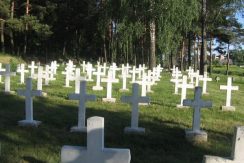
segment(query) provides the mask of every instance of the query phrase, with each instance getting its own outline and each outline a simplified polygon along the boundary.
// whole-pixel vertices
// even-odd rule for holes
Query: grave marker
[[[207,76],[207,72],[205,72],[204,75],[200,80],[203,81],[203,92],[201,93],[205,94],[209,94],[207,92],[207,83],[208,81],[212,81],[212,78],[208,78]]]
[[[233,106],[231,106],[231,94],[232,90],[237,90],[240,88],[237,86],[232,86],[232,79],[233,78],[229,77],[228,76],[227,85],[220,85],[220,90],[226,90],[227,94],[226,92],[226,105],[224,106],[222,106],[222,110],[225,111],[235,111],[235,107]]]
[[[5,77],[5,83],[4,81],[5,85],[5,88],[4,93],[10,94],[14,92],[13,91],[12,92],[10,88],[11,82],[11,76],[15,76],[17,74],[15,72],[11,72],[10,65],[11,64],[6,64],[6,71],[1,71],[0,74],[1,75]]]
[[[79,104],[78,117],[78,125],[71,128],[71,132],[86,132],[87,130],[86,125],[85,127],[86,115],[86,107],[85,105],[86,101],[95,101],[97,96],[93,95],[86,94],[86,81],[81,81],[80,84],[80,89],[79,94],[77,93],[71,94],[69,95],[69,99],[74,100],[79,100]]]
[[[185,131],[186,137],[187,140],[192,141],[207,141],[207,133],[204,131],[200,130],[200,129],[201,109],[207,107],[212,107],[212,102],[210,101],[204,101],[201,99],[202,93],[202,88],[200,87],[195,87],[195,91],[194,100],[189,100],[187,99],[183,101],[183,105],[185,106],[189,106],[193,108],[194,110],[192,125],[192,129],[189,129]]]
[[[31,69],[31,73],[30,75],[33,79],[35,72],[35,68],[36,70],[37,66],[35,66],[35,61],[31,61],[31,65],[27,65],[29,66],[27,67]]]
[[[131,158],[130,151],[129,149],[104,148],[104,118],[100,117],[92,117],[87,120],[87,147],[67,146],[63,146],[61,152],[61,162],[64,163],[116,163],[130,163]]]
[[[121,102],[128,103],[132,104],[131,105],[132,112],[131,115],[131,125],[130,127],[126,127],[124,131],[126,132],[124,133],[145,133],[145,129],[143,128],[138,127],[139,119],[139,103],[149,103],[150,101],[149,97],[140,97],[139,94],[139,85],[137,83],[133,83],[132,92],[132,96],[122,96],[121,98]]]
[[[98,66],[97,68],[97,72],[92,73],[96,75],[96,86],[93,86],[92,89],[95,90],[103,90],[103,88],[100,83],[101,81],[101,77],[103,74],[101,71],[102,67],[101,69],[101,66]]]
[[[239,127],[235,127],[235,132],[232,145],[232,150],[231,157],[229,158],[224,158],[215,156],[211,156],[205,155],[203,161],[203,163],[244,163],[244,157],[243,153],[244,149],[244,126],[237,126]]]
[[[36,127],[42,122],[34,120],[33,119],[33,96],[42,96],[42,92],[38,90],[32,90],[32,78],[27,78],[26,81],[26,89],[24,90],[19,90],[17,91],[18,95],[23,96],[25,96],[25,120],[22,120],[17,123],[21,126],[32,126]]]
[[[30,71],[26,70],[25,69],[25,64],[20,64],[18,69],[17,70],[18,73],[20,73],[20,84],[24,84],[25,80],[24,82],[25,78],[25,73],[28,73]]]
[[[107,82],[107,97],[102,99],[104,102],[115,102],[116,100],[116,98],[112,98],[112,83],[117,83],[120,81],[117,79],[113,79],[112,72],[113,71],[108,71],[108,76],[107,78],[103,78],[102,81],[103,82]]]
[[[3,72],[7,70],[4,68],[2,68],[2,63],[0,63],[0,72]],[[2,75],[0,75],[0,83],[4,83],[2,81]]]

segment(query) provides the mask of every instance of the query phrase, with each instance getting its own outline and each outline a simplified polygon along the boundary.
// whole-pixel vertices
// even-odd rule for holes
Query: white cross
[[[183,100],[186,99],[187,89],[188,88],[193,88],[195,87],[191,84],[187,84],[187,76],[184,75],[182,81],[181,85],[180,83],[179,86],[181,89],[181,103],[178,105],[176,106],[180,108],[181,107],[183,107]]]
[[[97,96],[93,95],[86,94],[86,81],[81,81],[80,84],[80,88],[79,92],[81,93],[77,93],[71,94],[69,95],[69,99],[74,100],[79,100],[79,104],[78,117],[78,126],[72,127],[71,130],[73,132],[86,132],[85,119],[86,121],[86,105],[85,107],[86,101],[95,101]]]
[[[178,78],[180,77],[180,75],[176,75],[175,78],[170,80],[172,83],[173,81],[175,85],[174,89],[175,87],[174,92],[174,94],[178,94],[178,90],[180,82],[182,82],[182,79]]]
[[[41,90],[40,91],[42,90],[42,80],[44,76],[43,73],[43,67],[42,66],[38,66],[38,73],[36,79],[37,77],[37,90]]]
[[[145,132],[145,130],[144,128],[140,128],[138,127],[139,119],[139,103],[147,103],[147,105],[150,101],[149,97],[140,97],[139,94],[139,85],[137,83],[133,83],[132,90],[132,96],[122,96],[121,98],[121,102],[128,103],[132,104],[131,105],[132,112],[131,115],[131,127],[129,127],[125,128],[125,132],[129,131],[140,132]]]
[[[6,71],[6,69],[2,68],[2,63],[0,63],[0,72]],[[0,75],[0,83],[2,83],[2,75]]]
[[[28,125],[33,126],[37,126],[42,122],[33,120],[33,96],[40,96],[42,95],[42,91],[38,90],[32,90],[32,78],[27,78],[26,81],[26,89],[24,90],[19,90],[18,89],[17,94],[21,96],[25,96],[25,120],[19,121],[19,125],[23,126]]]
[[[64,163],[116,163],[130,163],[131,158],[130,151],[129,149],[125,149],[105,148],[104,145],[104,118],[100,117],[92,117],[87,119],[87,147],[67,146],[63,146],[61,152],[61,162]]]
[[[80,75],[80,68],[76,68],[75,71],[75,77],[74,75],[73,79],[75,82],[75,93],[79,94],[80,92],[79,93],[80,89],[80,82],[81,80],[85,80],[85,77],[81,76]]]
[[[206,155],[204,156],[203,163],[243,163],[244,161],[244,157],[243,153],[244,149],[244,126],[237,126],[236,128],[235,126],[235,131],[233,140],[232,145],[232,151],[231,156],[230,158],[226,158],[214,156],[210,156]]]
[[[20,73],[20,83],[23,84],[24,84],[25,77],[25,73],[28,73],[30,71],[26,70],[25,69],[25,64],[20,64],[18,69],[17,70],[18,73]]]
[[[173,80],[174,78],[178,78],[182,76],[181,72],[177,69],[179,68],[177,66],[174,73],[172,73]]]
[[[73,68],[72,68],[68,66],[64,69],[67,71],[62,71],[62,74],[66,75],[65,76],[65,87],[70,87],[69,83],[72,78],[73,74]]]
[[[112,63],[112,66],[110,66],[110,70],[112,71],[112,78],[115,79],[116,79],[116,71],[119,70],[121,70],[117,67],[116,63]]]
[[[92,76],[93,71],[95,71],[95,70],[92,65],[93,64],[87,63],[86,68],[88,79],[87,77],[86,81],[93,81]]]
[[[43,76],[45,80],[44,79],[44,84],[47,85],[49,85],[49,82],[51,78],[50,79],[50,75],[52,72],[51,73],[50,69],[49,65],[46,65],[45,67],[45,71]]]
[[[240,88],[237,86],[232,86],[232,78],[230,77],[228,77],[227,85],[220,85],[220,90],[226,90],[227,91],[226,98],[226,107],[230,107],[231,105],[231,94],[232,90],[237,90]]]
[[[207,83],[208,81],[212,81],[212,78],[208,78],[207,76],[207,72],[205,72],[204,75],[200,80],[203,81],[203,92],[201,93],[206,94],[207,94]]]
[[[136,75],[137,71],[135,66],[133,66],[132,70],[128,71],[131,73],[132,73],[132,79],[131,83],[135,83],[136,81]]]
[[[190,100],[186,99],[183,101],[183,106],[191,106],[194,110],[192,126],[192,131],[197,132],[195,133],[200,132],[200,125],[201,113],[201,109],[207,107],[207,108],[212,107],[212,102],[210,101],[204,101],[201,99],[202,93],[202,88],[200,87],[195,87],[195,91],[194,100]]]
[[[35,62],[33,61],[31,61],[31,65],[27,65],[29,66],[27,67],[31,69],[31,75],[29,76],[34,77],[35,71],[35,70],[37,67],[36,65],[35,67]]]
[[[127,78],[128,78],[132,77],[126,72],[128,72],[126,67],[123,65],[122,66],[122,77],[121,75],[122,79],[122,89],[119,90],[122,91],[128,91],[127,86]]]
[[[117,83],[120,81],[117,79],[113,79],[112,72],[113,71],[108,71],[108,76],[107,78],[103,78],[102,81],[103,82],[107,82],[107,97],[102,99],[104,100],[102,101],[109,102],[114,102],[117,100],[114,98],[112,98],[112,83]]]
[[[6,64],[6,71],[1,71],[0,74],[1,75],[5,77],[5,91],[3,92],[8,93],[10,93],[11,92],[10,87],[10,82],[11,84],[10,78],[11,76],[15,76],[17,74],[15,72],[11,72],[10,68],[10,64]]]
[[[96,86],[93,86],[92,89],[95,90],[103,90],[103,88],[100,83],[101,81],[101,75],[103,75],[103,73],[101,71],[102,67],[100,66],[97,67],[97,72],[92,73],[96,75]]]
[[[82,64],[82,73],[85,73],[86,69],[86,61],[83,61]]]

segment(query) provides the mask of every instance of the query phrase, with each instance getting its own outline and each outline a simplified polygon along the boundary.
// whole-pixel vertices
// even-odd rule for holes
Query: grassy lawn
[[[219,107],[225,104],[225,91],[219,90],[219,84],[226,84],[226,77],[220,74],[217,74],[221,79],[218,83],[214,81],[208,83],[208,91],[210,94],[203,97],[204,99],[213,101],[213,109],[202,109],[202,122],[201,127],[208,132],[208,143],[192,144],[188,143],[184,137],[184,130],[191,127],[192,117],[192,109],[177,109],[176,106],[180,101],[180,95],[173,95],[173,84],[169,82],[170,78],[170,74],[163,71],[161,80],[157,85],[153,86],[154,93],[147,94],[151,97],[151,106],[140,106],[140,126],[146,128],[146,135],[126,135],[123,133],[124,127],[130,125],[130,117],[131,111],[129,105],[120,103],[120,96],[125,94],[129,95],[132,92],[123,93],[118,91],[122,86],[119,84],[113,84],[113,96],[117,98],[117,102],[113,104],[109,103],[104,103],[100,100],[106,96],[106,91],[92,91],[92,87],[96,81],[87,83],[87,91],[88,93],[97,95],[97,102],[87,102],[87,117],[96,116],[101,116],[105,118],[105,146],[112,148],[130,148],[132,159],[131,163],[201,163],[204,155],[206,154],[226,157],[230,156],[234,126],[239,125],[244,125],[244,82],[240,76],[236,77],[234,84],[239,86],[240,91],[233,92],[232,103],[236,108],[236,112],[222,112]],[[59,69],[57,79],[58,80],[50,82],[50,86],[43,86],[43,90],[48,93],[47,97],[34,98],[34,119],[42,121],[42,124],[37,128],[26,128],[17,126],[18,121],[24,119],[24,98],[16,95],[5,95],[0,92],[0,162],[7,163],[56,163],[60,162],[60,153],[62,145],[71,145],[86,146],[86,134],[69,133],[70,127],[77,124],[78,101],[68,100],[68,94],[74,92],[74,82],[72,82],[73,88],[64,88],[64,77]],[[12,78],[11,84],[11,89],[15,91],[25,86],[19,84],[19,75]],[[189,90],[187,97],[192,99],[194,90]],[[0,83],[0,90],[4,90],[4,85]],[[32,86],[36,90],[36,81]],[[217,76],[214,73],[212,77]]]

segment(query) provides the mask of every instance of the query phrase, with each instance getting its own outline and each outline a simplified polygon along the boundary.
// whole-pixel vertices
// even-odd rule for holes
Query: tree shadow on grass
[[[23,156],[22,158],[23,160],[28,162],[29,163],[48,163],[46,161],[42,161],[30,156]]]
[[[146,133],[143,135],[128,135],[123,132],[124,128],[130,125],[131,112],[127,110],[122,110],[123,106],[116,106],[112,109],[107,109],[104,103],[104,108],[101,109],[93,108],[87,108],[87,113],[86,118],[93,116],[100,116],[105,118],[105,147],[116,148],[130,148],[132,159],[131,163],[146,163],[150,162],[157,163],[198,163],[202,162],[203,155],[214,152],[203,145],[194,145],[186,141],[184,137],[184,128],[180,127],[179,123],[175,121],[170,121],[145,115],[143,116],[148,116],[146,120],[140,120],[139,127],[146,127]],[[77,119],[78,105],[77,107],[60,104],[51,105],[47,105],[50,101],[44,98],[37,99],[34,103],[34,119],[44,122],[37,128],[26,128],[17,126],[17,121],[23,119],[24,115],[24,108],[17,108],[13,106],[17,106],[25,102],[9,95],[9,97],[1,96],[5,98],[4,103],[10,107],[6,108],[2,108],[1,114],[7,113],[3,123],[8,123],[7,128],[0,124],[0,139],[5,142],[9,142],[13,149],[17,147],[14,144],[18,143],[23,150],[32,148],[36,153],[42,153],[40,157],[36,158],[31,153],[22,155],[23,159],[30,161],[36,160],[44,163],[47,158],[43,156],[53,157],[59,162],[60,156],[59,154],[63,145],[67,145],[86,146],[86,134],[72,133],[69,132],[69,127],[77,124]],[[2,136],[4,131],[6,131],[14,135],[17,135],[18,141]],[[8,151],[6,157],[12,157],[16,155],[15,151]],[[212,134],[229,136],[228,134],[211,131]],[[102,108],[103,103],[97,104]],[[215,140],[218,142],[224,141],[222,140]],[[23,152],[25,153],[30,151],[28,150]],[[22,115],[16,115],[21,113]]]

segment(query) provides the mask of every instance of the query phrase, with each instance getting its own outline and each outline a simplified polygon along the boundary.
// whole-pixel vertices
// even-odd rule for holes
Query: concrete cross
[[[184,75],[182,81],[181,85],[180,83],[179,86],[181,89],[181,103],[178,105],[176,106],[179,108],[184,108],[183,104],[183,100],[186,99],[187,89],[188,88],[194,88],[193,84],[187,84],[187,77],[188,76]]]
[[[127,86],[127,78],[130,78],[131,77],[128,73],[127,69],[123,64],[122,69],[122,76],[121,74],[122,80],[122,89],[119,90],[121,91],[128,91]]]
[[[20,64],[18,69],[17,70],[18,73],[20,73],[20,84],[24,84],[25,80],[24,82],[25,78],[25,73],[28,73],[30,71],[26,70],[25,69],[25,64]]]
[[[92,64],[91,63],[87,63],[86,67],[87,77],[86,81],[93,81],[92,76],[93,71],[95,71],[95,69],[94,69]]]
[[[117,163],[130,163],[131,158],[130,151],[129,149],[125,149],[105,148],[104,145],[104,118],[100,117],[92,117],[87,120],[87,147],[67,146],[63,146],[61,152],[61,162],[64,163]]]
[[[178,90],[180,82],[182,82],[182,79],[178,78],[181,76],[177,75],[176,74],[175,78],[174,78],[169,81],[174,82],[175,85],[174,90],[174,94],[178,94]]]
[[[232,151],[231,156],[230,158],[226,158],[214,156],[210,156],[206,155],[204,156],[203,163],[243,163],[244,161],[244,157],[243,153],[244,149],[244,126],[238,126],[236,127],[235,128],[235,132],[232,145]]]
[[[18,89],[17,94],[21,96],[25,96],[25,120],[22,120],[17,123],[21,126],[37,126],[42,122],[34,120],[33,119],[33,96],[42,96],[42,91],[38,90],[32,90],[32,78],[27,78],[26,81],[26,89],[24,90],[19,90]]]
[[[231,96],[232,90],[237,90],[240,88],[237,86],[232,86],[232,78],[230,77],[228,77],[227,85],[220,85],[220,90],[226,90],[227,94],[226,92],[226,105],[224,106],[222,106],[222,110],[227,110],[234,111],[235,109],[235,107],[233,106],[231,106]]]
[[[101,76],[104,74],[101,72],[102,68],[103,67],[99,66],[97,67],[97,71],[92,74],[96,75],[96,86],[93,86],[92,89],[95,90],[103,90],[103,88],[100,83],[101,83]]]
[[[200,127],[201,109],[205,107],[212,107],[212,102],[210,101],[204,101],[201,99],[202,93],[202,88],[200,87],[195,87],[195,91],[194,100],[190,100],[186,99],[183,101],[183,106],[189,106],[193,108],[194,110],[193,121],[193,125],[192,130],[196,132],[199,132],[200,131]]]
[[[10,78],[11,76],[15,76],[17,74],[15,72],[11,72],[10,68],[10,64],[6,64],[6,71],[1,71],[0,74],[1,75],[5,77],[5,83],[4,81],[5,85],[5,91],[3,92],[7,93],[11,93],[10,86],[10,82],[11,84]]]
[[[144,133],[146,129],[138,127],[139,119],[139,103],[147,103],[147,105],[150,101],[149,97],[145,97],[139,96],[139,85],[137,83],[133,83],[132,90],[132,96],[122,96],[121,98],[121,102],[127,103],[131,104],[132,113],[131,114],[131,126],[125,128],[125,132],[135,132]]]
[[[107,97],[102,99],[104,100],[102,101],[109,102],[115,102],[116,100],[116,98],[112,98],[112,83],[117,83],[120,81],[117,79],[113,79],[112,72],[113,71],[108,71],[108,76],[107,78],[103,78],[102,81],[103,82],[107,82]]]
[[[6,69],[2,68],[2,63],[0,63],[0,72],[6,71]],[[4,83],[2,81],[2,75],[0,75],[0,83]]]
[[[204,75],[200,80],[203,81],[203,92],[201,93],[205,94],[209,94],[207,92],[207,83],[208,81],[212,81],[212,78],[208,78],[207,76],[207,72],[205,72]]]
[[[137,71],[135,66],[134,65],[131,71],[130,69],[130,73],[132,73],[132,79],[131,83],[135,83],[136,81],[136,75]]]
[[[80,68],[76,68],[75,71],[75,77],[74,75],[73,79],[75,82],[75,93],[78,94],[80,93],[80,82],[81,80],[85,80],[85,77],[81,76],[80,75]]]
[[[31,65],[27,65],[29,66],[27,67],[31,69],[31,75],[30,75],[33,79],[35,72],[35,68],[36,70],[37,66],[35,66],[35,61],[31,61]]]
[[[86,105],[85,107],[86,101],[95,101],[97,96],[93,95],[86,94],[86,81],[81,81],[80,84],[80,90],[78,95],[77,93],[71,94],[69,95],[69,99],[74,100],[79,100],[79,104],[78,117],[78,125],[76,126],[71,128],[71,132],[84,132],[88,131],[86,129],[85,123],[86,119]]]
[[[112,71],[112,79],[116,79],[116,71],[119,70],[121,70],[117,67],[116,63],[112,63],[112,67],[111,65],[109,70]]]

